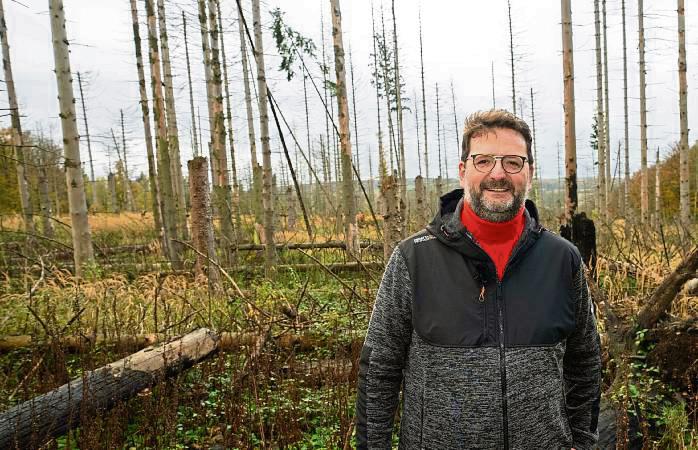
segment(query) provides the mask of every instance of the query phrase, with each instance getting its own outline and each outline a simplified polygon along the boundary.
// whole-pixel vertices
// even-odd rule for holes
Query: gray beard
[[[522,191],[514,194],[511,200],[505,203],[492,203],[483,199],[483,192],[487,185],[483,183],[480,187],[480,193],[476,192],[471,189],[464,189],[464,200],[469,203],[470,207],[477,216],[484,220],[497,223],[506,222],[514,219],[521,209],[527,197],[528,191],[527,187]],[[489,186],[492,187],[508,187],[513,189],[513,186],[508,183],[502,183],[498,186]]]

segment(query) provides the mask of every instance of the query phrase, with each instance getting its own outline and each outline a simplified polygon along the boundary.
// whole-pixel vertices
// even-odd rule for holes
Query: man
[[[596,442],[600,389],[599,339],[580,255],[573,245],[540,226],[535,205],[526,199],[534,172],[530,131],[525,122],[503,109],[475,113],[466,119],[459,172],[461,188],[441,197],[440,211],[426,229],[400,243],[389,260],[376,299],[359,365],[356,432],[358,448],[390,448],[394,419],[402,385],[399,448],[442,449],[592,449]]]

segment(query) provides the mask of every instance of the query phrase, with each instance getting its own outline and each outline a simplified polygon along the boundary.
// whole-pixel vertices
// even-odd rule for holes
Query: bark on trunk
[[[389,259],[393,251],[402,238],[402,233],[401,226],[402,220],[400,216],[397,181],[395,174],[384,177],[381,187],[381,193],[385,201],[384,226],[383,230],[384,244],[384,258],[386,262]]]
[[[178,236],[171,167],[165,112],[165,105],[163,96],[156,22],[153,0],[145,1],[148,26],[149,56],[151,74],[151,84],[153,93],[154,119],[156,127],[158,176],[162,205],[162,215],[164,235],[164,245],[170,261],[174,268],[180,268],[181,262],[179,258],[179,247],[173,240]]]
[[[564,94],[565,138],[565,220],[568,224],[576,212],[578,200],[577,193],[576,135],[575,118],[574,79],[573,46],[571,8],[571,0],[562,0],[561,5],[562,27],[563,67]]]
[[[18,103],[16,95],[11,64],[9,45],[3,5],[1,0],[0,1],[0,37],[2,48],[2,53],[4,74],[10,112],[12,131],[12,144],[14,147],[14,154],[20,199],[20,203],[24,224],[24,228],[27,233],[34,233],[35,229],[33,221],[33,208],[30,200],[29,187],[26,175],[24,152],[22,132]]]
[[[649,215],[648,168],[647,167],[647,140],[646,99],[645,60],[644,18],[643,5],[643,0],[638,0],[638,10],[639,60],[640,105],[640,139],[641,161],[641,222],[644,224],[648,223]]]
[[[220,280],[218,269],[211,261],[216,261],[212,220],[212,214],[210,202],[208,175],[208,164],[205,157],[196,157],[188,162],[190,200],[191,208],[191,223],[193,247],[199,252],[196,256],[195,273],[199,276],[207,276],[211,284],[217,285]]]
[[[123,110],[120,110],[121,128],[122,141],[123,157],[124,185],[127,205],[127,210],[131,212],[135,211],[134,201],[130,178],[129,177],[126,142],[124,122]]]
[[[174,207],[176,212],[175,218],[177,222],[178,238],[187,239],[186,208],[185,194],[180,151],[179,138],[172,78],[171,61],[170,59],[165,7],[164,0],[157,0],[157,9],[160,43],[165,98],[168,144],[170,159],[170,168],[172,179],[172,187]]]
[[[134,41],[139,88],[141,109],[148,165],[149,177],[149,183],[151,194],[151,205],[153,212],[155,228],[159,234],[163,234],[162,219],[161,200],[158,182],[156,165],[152,142],[152,136],[145,77],[143,63],[137,7],[136,0],[130,0]]]
[[[341,8],[339,0],[330,0],[332,11],[332,32],[334,48],[336,81],[336,92],[337,98],[341,155],[344,219],[344,234],[347,250],[355,256],[359,257],[359,235],[356,223],[356,212],[355,199],[353,191],[352,162],[352,153],[346,83],[345,63],[342,30]]]
[[[236,243],[239,237],[241,222],[239,202],[240,196],[240,189],[237,172],[236,155],[232,117],[231,99],[229,85],[225,51],[221,9],[220,8],[220,0],[215,0],[218,19],[218,28],[220,43],[221,64],[223,71],[223,81],[225,93],[226,105],[226,112],[228,125],[227,130],[230,152],[232,183],[232,197],[231,201],[232,215],[234,219],[234,230],[233,237]]]
[[[79,426],[83,417],[90,417],[100,411],[107,410],[119,403],[132,397],[144,389],[155,384],[167,376],[172,376],[197,363],[215,351],[218,347],[219,337],[209,329],[199,329],[177,340],[161,346],[148,348],[100,368],[89,372],[50,392],[11,408],[0,415],[0,448],[39,448],[51,439],[63,435],[71,429]]]
[[[210,104],[209,109],[212,115],[213,127],[211,131],[211,138],[212,158],[215,162],[214,167],[213,189],[216,208],[220,217],[222,234],[228,242],[234,242],[232,215],[232,199],[228,168],[228,162],[225,144],[225,120],[223,110],[223,89],[219,47],[218,24],[215,0],[208,0],[208,28],[210,32],[210,59],[209,100]]]
[[[640,329],[649,329],[653,327],[665,312],[669,310],[672,302],[685,282],[695,277],[695,273],[698,268],[698,250],[693,250],[672,273],[668,275],[660,285],[655,290],[650,297],[644,304],[637,317],[637,324]]]
[[[595,33],[596,77],[596,109],[597,131],[596,140],[598,152],[597,196],[598,202],[597,209],[600,216],[608,219],[607,189],[606,176],[606,154],[605,123],[603,96],[603,66],[602,62],[599,0],[594,0]]]
[[[71,221],[71,228],[74,253],[75,271],[76,276],[81,277],[83,264],[93,261],[93,251],[90,227],[88,218],[79,146],[79,135],[76,122],[75,101],[73,93],[67,34],[62,0],[49,0],[49,10],[50,14],[56,77],[58,88],[58,94],[64,149],[64,163]]]
[[[257,69],[257,74],[259,105],[260,130],[262,147],[263,165],[262,177],[263,181],[262,197],[263,211],[263,223],[266,247],[265,254],[265,270],[269,273],[276,261],[274,242],[274,213],[272,191],[272,180],[271,153],[269,132],[267,102],[267,90],[261,22],[260,5],[260,0],[252,0],[253,24],[255,40],[254,52]]]
[[[91,195],[92,201],[89,207],[94,211],[98,210],[98,200],[96,186],[95,182],[94,167],[89,129],[88,124],[83,86],[80,72],[77,72],[79,90],[80,94],[84,125],[85,129],[85,136],[87,145],[90,168],[91,180]]]
[[[687,101],[687,69],[685,39],[685,15],[684,0],[677,0],[678,33],[679,47],[678,69],[679,81],[679,108],[680,130],[679,150],[680,156],[680,217],[684,227],[690,224],[689,179],[688,130]]]

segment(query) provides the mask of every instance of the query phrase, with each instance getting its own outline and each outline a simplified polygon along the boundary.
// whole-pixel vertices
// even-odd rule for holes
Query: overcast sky
[[[493,63],[496,107],[512,108],[507,1],[396,1],[400,64],[411,111],[404,113],[408,177],[418,174],[415,99],[422,121],[418,18],[421,10],[423,37],[431,177],[437,172],[436,83],[439,87],[441,122],[444,132],[442,151],[450,177],[455,177],[458,157],[457,130],[468,113],[493,106],[491,68]],[[143,139],[129,2],[125,0],[64,0],[73,72],[82,72],[97,176],[107,173],[111,145],[110,128],[119,131],[119,109],[124,109],[131,176],[147,171]],[[523,117],[531,123],[530,88],[534,95],[539,170],[545,178],[557,178],[557,147],[564,142],[563,117],[560,5],[559,0],[512,0],[515,53],[517,105],[523,106]],[[38,0],[4,1],[15,81],[25,130],[41,129],[59,139],[60,128],[47,2]],[[651,162],[658,147],[665,156],[678,138],[677,18],[675,0],[645,1],[648,131]],[[333,59],[329,0],[268,0],[261,5],[266,27],[264,41],[269,86],[302,142],[306,140],[301,78],[289,81],[277,70],[279,61],[269,27],[272,21],[269,11],[279,6],[286,14],[286,23],[321,47],[321,13],[324,17],[327,58]],[[371,2],[366,0],[342,1],[345,50],[351,50],[356,92],[358,135],[351,138],[359,143],[362,176],[366,176],[371,155],[375,174],[377,155],[375,90],[370,82],[372,51]],[[188,17],[189,50],[192,58],[195,108],[200,109],[204,141],[208,140],[207,111],[195,0],[166,1],[183,166],[192,155],[190,114],[181,15],[183,9]],[[573,0],[574,50],[578,171],[582,178],[593,172],[589,138],[596,99],[593,0]],[[235,2],[223,1],[225,40],[229,68],[238,166],[243,179],[249,175],[249,155]],[[623,137],[623,96],[621,0],[607,0],[611,142],[614,153]],[[627,2],[628,70],[631,170],[639,168],[639,91],[637,2]],[[686,15],[689,103],[689,129],[698,118],[697,84],[698,14],[689,0]],[[319,136],[326,131],[320,102],[310,87],[312,149],[317,152]],[[373,0],[376,15],[383,4],[387,29],[391,29],[390,1]],[[282,167],[278,141],[272,137],[274,169]],[[146,37],[143,2],[139,0],[142,38]],[[243,0],[244,9],[251,24],[250,1]],[[84,138],[81,145],[84,162],[88,160]],[[78,128],[84,133],[81,111]],[[7,98],[1,97],[0,104],[5,107]],[[74,78],[75,96],[80,98]],[[455,99],[455,121],[451,85]]]

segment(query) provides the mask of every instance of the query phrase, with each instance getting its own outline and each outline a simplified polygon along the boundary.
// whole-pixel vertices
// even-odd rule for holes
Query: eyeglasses
[[[504,171],[510,174],[515,174],[520,172],[529,158],[517,155],[508,155],[498,156],[483,154],[473,154],[466,159],[472,159],[474,168],[478,171],[484,173],[489,173],[494,169],[497,160],[499,160]]]

